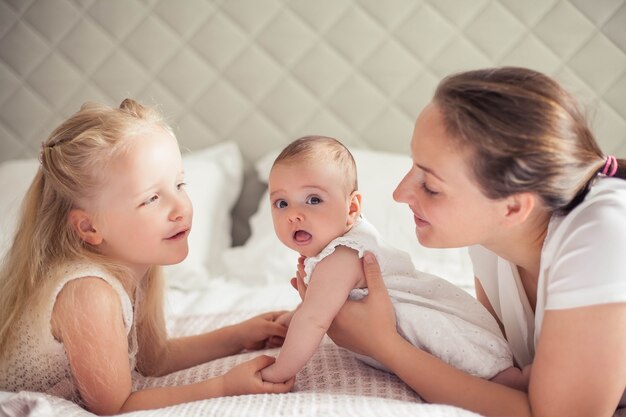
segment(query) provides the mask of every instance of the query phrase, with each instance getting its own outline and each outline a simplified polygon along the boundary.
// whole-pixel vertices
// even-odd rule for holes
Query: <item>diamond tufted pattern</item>
[[[530,0],[471,1],[455,0],[291,0],[0,0],[0,160],[32,156],[51,129],[88,99],[116,104],[128,96],[160,105],[173,125],[184,148],[195,149],[225,140],[235,140],[240,146],[248,165],[267,151],[304,134],[316,132],[337,136],[350,145],[400,152],[406,152],[414,119],[441,77],[455,71],[494,65],[523,65],[549,73],[566,84],[590,108],[594,128],[604,151],[626,156],[626,0]],[[251,199],[244,210],[249,212],[256,203]]]

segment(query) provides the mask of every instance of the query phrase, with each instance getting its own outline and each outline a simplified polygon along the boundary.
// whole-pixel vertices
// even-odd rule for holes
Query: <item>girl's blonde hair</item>
[[[84,242],[68,221],[70,210],[77,207],[77,202],[94,197],[104,182],[108,162],[125,152],[130,141],[124,140],[141,130],[156,125],[172,132],[155,109],[143,106],[131,99],[125,99],[118,108],[88,102],[77,112],[55,129],[41,145],[40,160],[41,165],[24,198],[16,234],[0,269],[0,358],[8,349],[17,321],[26,309],[38,309],[41,299],[57,277],[50,275],[58,266],[67,262],[88,261],[100,264],[118,278],[131,295],[140,290],[141,300],[135,308],[136,319],[140,348],[140,356],[158,354],[165,345],[166,335],[163,314],[163,281],[161,269],[156,266],[151,268],[139,287],[126,269],[100,254],[96,248]]]

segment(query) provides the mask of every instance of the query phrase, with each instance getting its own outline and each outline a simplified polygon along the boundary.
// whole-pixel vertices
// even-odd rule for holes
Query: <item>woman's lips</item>
[[[426,221],[414,214],[414,219],[415,223],[418,228],[421,228],[429,225],[430,223]]]

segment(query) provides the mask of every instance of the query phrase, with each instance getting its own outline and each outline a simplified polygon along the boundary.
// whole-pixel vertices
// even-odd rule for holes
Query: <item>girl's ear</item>
[[[103,239],[101,235],[95,229],[90,215],[82,209],[72,209],[69,214],[69,222],[70,224],[78,234],[83,241],[91,245],[96,246],[102,243]]]
[[[537,203],[537,197],[533,194],[528,192],[511,195],[506,199],[504,209],[505,210],[504,217],[504,222],[510,226],[514,226],[525,222],[531,214]]]
[[[356,220],[359,216],[361,211],[361,204],[362,196],[359,191],[353,191],[350,197],[347,226],[352,226]]]

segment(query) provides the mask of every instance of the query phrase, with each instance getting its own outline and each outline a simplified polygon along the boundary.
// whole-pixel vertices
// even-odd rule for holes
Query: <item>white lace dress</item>
[[[129,361],[132,370],[135,366],[137,347],[135,328],[133,324],[133,305],[128,295],[119,281],[109,273],[96,265],[84,263],[67,265],[61,269],[60,274],[56,274],[58,282],[50,294],[45,305],[37,311],[28,308],[15,327],[15,342],[0,363],[0,389],[14,392],[25,391],[38,391],[61,397],[80,403],[80,397],[71,374],[69,362],[63,345],[52,336],[51,319],[53,308],[59,293],[67,282],[78,278],[92,276],[99,277],[111,285],[119,295],[129,344]]]
[[[384,281],[395,308],[398,332],[406,339],[414,345],[434,355],[449,364],[476,376],[490,378],[513,365],[512,354],[493,316],[470,294],[441,278],[416,270],[408,254],[386,244],[372,225],[361,217],[349,232],[333,241],[316,256],[305,259],[305,284],[309,283],[310,278],[317,263],[330,254],[340,245],[353,248],[361,258],[365,251],[373,252],[379,262]],[[367,295],[367,289],[353,289],[349,297],[356,300]],[[357,355],[363,361],[380,369],[385,369],[382,365],[368,357]]]

